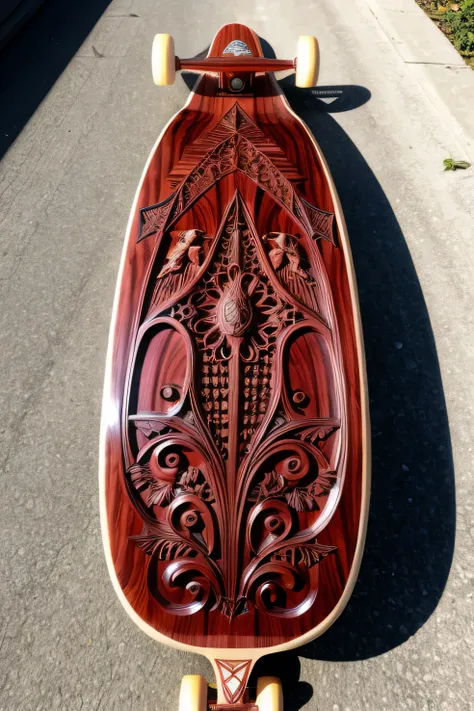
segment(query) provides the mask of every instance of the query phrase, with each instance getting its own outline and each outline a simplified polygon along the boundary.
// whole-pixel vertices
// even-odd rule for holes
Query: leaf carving
[[[261,129],[237,108],[197,140],[199,144],[184,153],[171,173],[176,192],[162,203],[141,210],[141,240],[156,233],[157,247],[150,252],[149,283],[144,287],[135,354],[128,380],[131,390],[156,387],[158,371],[162,382],[176,384],[182,362],[186,361],[186,387],[177,406],[164,413],[134,410],[139,402],[155,402],[131,395],[125,429],[126,488],[144,524],[142,533],[129,538],[150,558],[147,568],[148,591],[161,608],[173,615],[210,614],[218,610],[228,620],[247,614],[291,618],[305,614],[316,601],[318,576],[314,566],[337,548],[317,543],[317,522],[332,515],[343,477],[339,465],[344,438],[339,435],[342,417],[303,417],[309,397],[300,386],[291,393],[293,409],[285,398],[285,343],[292,340],[295,330],[316,331],[328,342],[327,360],[332,359],[331,299],[323,295],[324,277],[314,235],[332,240],[332,214],[312,207],[297,192],[284,156],[263,142]],[[268,229],[287,229],[258,235],[253,213],[237,189],[209,238],[204,211],[189,209],[224,176],[239,172],[238,186],[250,183],[262,206],[273,199],[272,215],[284,214],[284,219]],[[182,344],[171,351],[162,323],[172,324],[183,335]],[[343,399],[339,392],[316,395],[336,413],[343,412]],[[327,411],[329,407],[318,408],[315,397],[309,412]]]
[[[310,568],[314,565],[320,562],[321,558],[325,557],[336,550],[336,546],[329,546],[320,544],[316,540],[314,543],[302,545],[296,545],[280,548],[274,555],[274,560],[281,560],[290,561],[294,565],[303,564],[306,568]]]
[[[145,490],[144,497],[146,505],[150,507],[157,505],[159,506],[168,504],[174,496],[173,484],[168,482],[162,482],[158,480],[152,475],[148,466],[134,465],[129,470],[133,484],[140,491]]]
[[[298,512],[310,511],[314,509],[319,509],[319,506],[315,498],[309,488],[300,488],[296,487],[287,493],[286,492],[285,497],[289,505]]]
[[[186,557],[196,553],[192,546],[184,542],[177,537],[173,538],[168,535],[150,534],[141,534],[136,536],[131,536],[129,540],[133,540],[139,548],[149,555],[157,554],[160,560],[171,560],[177,557]]]

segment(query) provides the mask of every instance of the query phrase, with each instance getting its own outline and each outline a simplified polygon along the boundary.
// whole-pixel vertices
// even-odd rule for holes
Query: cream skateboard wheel
[[[283,698],[281,682],[279,678],[275,677],[266,676],[258,678],[257,687],[256,705],[258,706],[259,711],[283,711]]]
[[[159,86],[171,85],[175,82],[176,66],[174,41],[171,35],[167,34],[156,34],[153,41],[152,50],[152,71],[154,83]]]
[[[316,85],[318,80],[320,60],[319,49],[319,45],[317,39],[312,36],[300,36],[297,45],[296,70],[295,82],[296,86],[303,88],[311,87]]]
[[[207,711],[207,692],[208,690],[207,681],[202,675],[184,675],[181,682],[178,711]]]

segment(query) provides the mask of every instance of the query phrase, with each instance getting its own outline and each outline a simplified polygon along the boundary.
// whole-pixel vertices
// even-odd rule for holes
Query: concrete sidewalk
[[[448,47],[442,64],[415,64],[398,42],[403,33],[393,7],[374,0],[221,2],[114,0],[70,61],[2,161],[0,179],[0,289],[2,325],[0,335],[2,484],[0,496],[0,711],[170,711],[176,707],[181,674],[210,671],[205,661],[158,646],[139,631],[124,613],[108,579],[99,533],[97,463],[101,393],[113,294],[125,228],[138,179],[154,140],[170,117],[184,105],[188,90],[180,78],[173,87],[158,90],[152,84],[149,57],[154,32],[173,33],[178,54],[190,57],[205,49],[219,26],[234,21],[248,24],[270,43],[278,57],[292,56],[298,34],[318,34],[322,52],[321,87],[335,87],[340,92],[332,102],[286,83],[288,96],[323,148],[336,181],[351,236],[359,284],[368,363],[374,458],[373,495],[366,555],[351,604],[336,625],[321,639],[296,654],[267,659],[267,668],[284,679],[287,711],[299,709],[341,711],[470,711],[474,694],[472,659],[474,654],[472,408],[474,393],[472,298],[474,279],[474,170],[443,173],[443,158],[473,156],[469,126],[433,98],[428,78],[439,70],[471,81]],[[399,27],[398,40],[385,21]],[[59,35],[50,52],[62,50]],[[13,103],[22,87],[20,71]]]
[[[432,103],[435,111],[459,142],[457,155],[474,162],[474,73],[447,38],[427,16],[414,0],[365,0],[381,28],[411,73]]]

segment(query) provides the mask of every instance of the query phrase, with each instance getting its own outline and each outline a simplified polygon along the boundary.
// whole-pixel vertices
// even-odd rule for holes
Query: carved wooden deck
[[[226,81],[203,74],[186,107],[172,120],[153,152],[132,213],[117,296],[104,401],[102,456],[103,525],[113,579],[131,608],[147,627],[178,642],[203,648],[262,648],[289,643],[317,628],[333,614],[357,571],[365,524],[367,476],[365,380],[358,311],[345,228],[327,172],[303,123],[291,112],[272,75],[244,75],[247,90],[237,95],[229,92]],[[215,662],[220,674],[233,680],[226,699],[234,704],[251,668],[236,649],[233,662],[227,653]],[[232,39],[244,40],[254,56],[263,56],[257,37],[246,28],[233,24],[219,33],[209,53],[218,57]]]

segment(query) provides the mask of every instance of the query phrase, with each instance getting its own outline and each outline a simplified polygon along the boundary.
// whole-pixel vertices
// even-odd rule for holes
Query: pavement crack
[[[0,652],[2,650],[8,626],[8,621],[7,621],[2,632],[2,636],[0,642]]]
[[[65,550],[68,546],[72,545],[73,541],[66,541],[59,549],[56,554],[53,562],[52,567],[45,581],[47,583],[48,583],[55,570],[57,564],[60,556],[64,549]]]
[[[17,263],[8,275],[4,276],[0,276],[0,281],[8,281],[12,279],[16,274],[30,245],[32,240],[36,233],[39,227],[39,222],[36,222],[33,229],[29,230],[28,233],[29,235],[25,241],[22,249],[20,253],[17,257]]]
[[[409,65],[425,65],[442,66],[451,69],[455,68],[462,69],[466,69],[471,70],[467,65],[459,65],[450,63],[430,61],[417,61],[405,60],[405,63]]]

